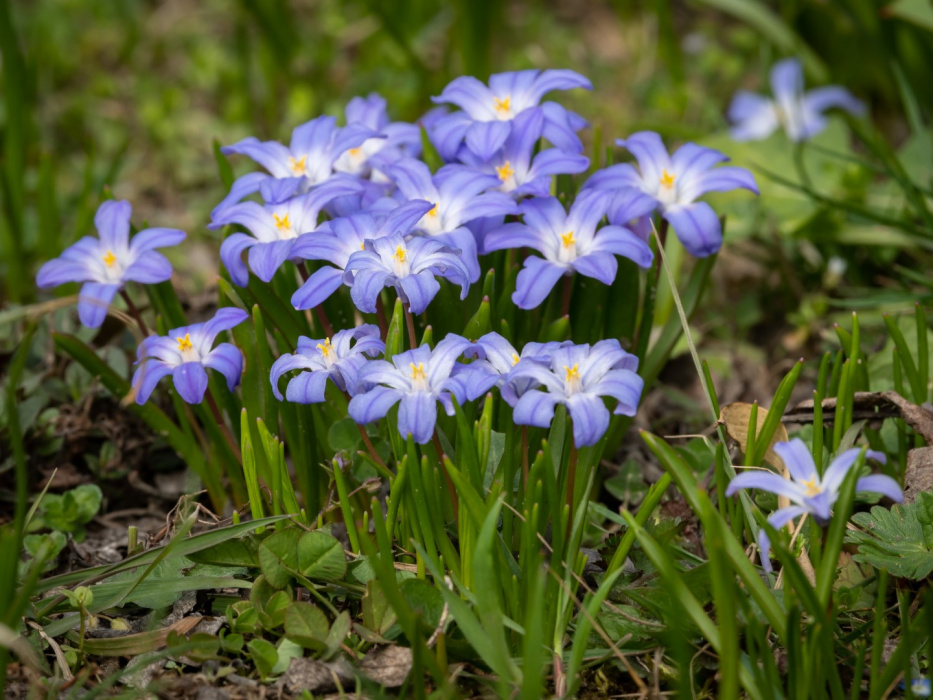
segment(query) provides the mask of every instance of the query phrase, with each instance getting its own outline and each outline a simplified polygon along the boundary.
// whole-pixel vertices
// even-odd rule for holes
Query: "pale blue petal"
[[[243,371],[243,353],[239,348],[229,343],[222,343],[215,348],[202,360],[202,364],[219,372],[225,377],[228,389],[232,392],[240,382]]]
[[[183,400],[190,404],[200,404],[208,387],[208,378],[204,367],[198,362],[186,362],[173,369],[173,382],[178,393]]]
[[[512,301],[521,309],[530,309],[535,308],[541,304],[568,269],[535,256],[530,256],[525,259],[524,268],[519,272],[516,283],[516,289],[512,296]]]
[[[77,308],[80,321],[85,326],[91,328],[97,328],[102,325],[113,298],[122,285],[118,284],[107,284],[92,282],[87,282],[82,287],[79,293]]]
[[[348,413],[358,424],[366,424],[383,418],[392,406],[396,404],[403,396],[402,392],[396,389],[381,386],[377,386],[363,394],[358,394],[351,399],[348,405]],[[363,379],[362,373],[359,379]]]
[[[698,202],[693,204],[676,206],[667,209],[663,215],[672,225],[677,236],[687,251],[696,257],[706,257],[717,252],[722,244],[722,236],[720,220],[710,206],[704,202]]]

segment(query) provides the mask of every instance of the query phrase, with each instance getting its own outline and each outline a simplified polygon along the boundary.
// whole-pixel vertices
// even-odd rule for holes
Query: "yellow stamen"
[[[116,262],[116,257],[112,251],[108,250],[102,257],[103,262],[109,267],[114,266]]]
[[[360,250],[365,250],[365,242],[361,242],[360,246]]]
[[[290,228],[291,225],[289,219],[288,213],[281,217],[277,214],[273,214],[274,219],[276,228],[281,230]]]
[[[666,169],[662,169],[662,174],[659,182],[662,187],[669,189],[673,187],[676,176],[677,175],[669,173]]]
[[[426,380],[426,375],[423,363],[418,363],[417,366],[413,363],[410,363],[411,373],[411,378],[414,380]]]
[[[565,248],[569,248],[576,243],[573,230],[561,235],[560,238],[561,238],[562,244]]]
[[[506,161],[503,165],[495,168],[497,174],[500,180],[504,182],[514,175],[515,172],[510,163],[510,161]]]
[[[817,495],[822,492],[822,486],[816,482],[816,478],[812,479],[801,483],[806,488],[808,497],[812,497]]]
[[[513,353],[512,358],[512,360],[513,366],[517,364],[520,360],[520,359],[519,355]]]
[[[181,352],[193,350],[193,346],[190,337],[190,333],[186,333],[184,337],[177,337],[176,340],[178,344],[178,348]]]
[[[355,147],[357,148],[353,148],[349,149],[349,153],[352,157],[356,157],[360,155],[362,151],[363,150],[359,147]]]
[[[305,174],[307,170],[306,161],[307,156],[303,156],[297,160],[293,157],[289,157],[289,165],[292,171],[297,175],[301,174]]]
[[[436,217],[438,214],[438,204],[434,204],[433,208],[427,212],[427,215],[431,217]]]
[[[399,244],[396,249],[394,256],[399,263],[406,261],[406,250]]]
[[[333,350],[329,336],[325,340],[323,344],[317,344],[316,346],[322,353],[325,358],[329,357]]]
[[[574,363],[573,367],[564,366],[566,373],[566,382],[570,382],[573,380],[578,380],[580,379],[578,367],[578,363]]]
[[[504,98],[493,98],[496,111],[502,114],[506,114],[510,112],[511,108],[510,103],[510,97],[508,96]]]

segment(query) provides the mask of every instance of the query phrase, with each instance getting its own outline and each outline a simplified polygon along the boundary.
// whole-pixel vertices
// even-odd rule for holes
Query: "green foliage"
[[[880,569],[885,569],[895,576],[917,580],[925,580],[933,571],[933,493],[921,492],[914,503],[894,507],[890,509],[879,506],[873,507],[869,513],[856,513],[852,520],[863,529],[848,531],[846,542],[858,546],[858,553],[854,555],[855,559]]]
[[[104,496],[97,484],[85,484],[60,494],[46,494],[40,504],[36,519],[30,524],[31,530],[46,528],[64,533],[70,533],[78,541],[84,540],[85,526],[98,513]]]

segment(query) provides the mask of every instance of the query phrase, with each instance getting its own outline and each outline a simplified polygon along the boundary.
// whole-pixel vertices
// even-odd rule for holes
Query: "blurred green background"
[[[340,115],[349,98],[376,90],[388,98],[393,119],[414,120],[432,106],[430,99],[454,76],[530,68],[567,67],[590,77],[594,92],[574,91],[557,98],[592,121],[583,139],[601,160],[612,140],[642,128],[658,130],[671,141],[700,140],[729,152],[742,165],[766,164],[792,177],[788,143],[779,135],[764,144],[735,146],[726,137],[724,111],[737,88],[767,90],[767,70],[776,59],[792,54],[804,58],[810,84],[837,81],[870,104],[873,123],[893,151],[908,145],[917,178],[929,185],[929,132],[922,127],[933,103],[928,71],[933,62],[933,10],[927,0],[839,0],[831,2],[736,0],[575,1],[283,0],[37,0],[18,2],[0,0],[0,39],[3,67],[2,153],[0,301],[25,303],[37,298],[32,278],[37,265],[92,229],[92,215],[109,185],[114,196],[132,201],[135,222],[184,228],[193,237],[179,263],[181,276],[197,289],[216,275],[216,239],[204,229],[209,210],[223,196],[211,143],[229,144],[248,135],[285,140],[296,125],[322,113]],[[886,229],[859,230],[866,222],[838,216],[792,190],[773,190],[777,211],[744,200],[725,211],[733,218],[732,235],[756,239],[768,257],[777,239],[835,231],[828,241],[816,237],[799,265],[795,248],[787,253],[789,267],[821,283],[839,244],[856,246],[842,254],[858,271],[852,284],[877,286],[873,261],[885,269],[906,253],[925,255],[895,240],[879,259],[877,246],[860,262],[859,241],[888,244]],[[834,193],[872,205],[872,173],[842,161],[815,162]],[[830,147],[848,153],[852,139],[841,127],[825,138]],[[800,306],[791,283],[786,302]]]

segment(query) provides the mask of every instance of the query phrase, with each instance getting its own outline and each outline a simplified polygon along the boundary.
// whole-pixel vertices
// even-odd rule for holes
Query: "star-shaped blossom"
[[[132,380],[136,402],[141,405],[145,403],[160,380],[168,375],[172,375],[175,388],[183,400],[190,404],[197,404],[201,402],[208,387],[206,368],[212,368],[223,375],[231,392],[239,383],[243,368],[243,354],[237,347],[229,343],[223,343],[212,349],[216,337],[222,332],[231,329],[249,317],[245,311],[229,307],[219,309],[212,320],[174,329],[165,336],[150,336],[139,345],[137,356],[138,367]]]
[[[316,340],[300,336],[295,354],[284,354],[273,363],[270,374],[270,379],[276,399],[283,400],[278,384],[283,374],[292,370],[304,370],[288,382],[285,398],[290,402],[306,404],[324,402],[326,385],[329,378],[341,391],[347,391],[351,396],[357,393],[357,375],[359,370],[367,361],[366,356],[374,357],[384,352],[385,344],[381,339],[378,327],[370,324],[364,324],[358,327],[339,331],[331,338]]]
[[[362,250],[354,252],[347,261],[343,280],[351,286],[351,297],[359,310],[369,313],[376,312],[376,300],[383,287],[394,287],[400,298],[413,314],[421,314],[441,288],[435,277],[443,277],[456,284],[461,285],[461,300],[466,297],[470,284],[468,271],[458,252],[433,238],[417,237],[407,241],[397,232],[384,237],[365,241]]]
[[[517,207],[512,198],[501,192],[486,192],[497,187],[502,183],[497,176],[483,173],[458,165],[444,166],[433,176],[425,163],[411,159],[404,159],[387,168],[386,172],[397,184],[399,195],[406,200],[426,200],[435,205],[413,227],[413,232],[431,237],[461,251],[463,261],[469,271],[470,282],[476,282],[480,275],[477,246],[475,236],[464,224],[485,217],[497,217],[517,212]]]
[[[293,295],[291,301],[294,307],[300,310],[311,309],[321,304],[344,284],[344,272],[351,255],[365,249],[365,240],[375,240],[395,232],[404,237],[410,233],[413,225],[432,207],[431,203],[415,200],[397,206],[387,213],[359,213],[325,222],[314,235],[299,238],[292,250],[293,258],[326,261],[332,264],[322,266],[314,272]]]
[[[727,486],[726,495],[731,496],[739,490],[753,488],[770,492],[789,499],[793,505],[778,509],[768,517],[768,522],[773,528],[779,529],[798,516],[809,514],[817,524],[824,527],[829,523],[832,515],[831,509],[838,499],[843,482],[861,452],[859,448],[849,449],[838,455],[830,464],[822,476],[817,471],[813,457],[803,441],[797,438],[788,442],[777,442],[773,448],[786,466],[791,478],[786,479],[772,472],[761,470],[747,471],[735,477]],[[898,502],[903,501],[903,492],[895,480],[885,475],[872,475],[858,478],[855,491],[878,493]],[[769,557],[770,540],[763,529],[758,538],[763,567],[770,572],[771,568]],[[865,456],[881,463],[886,463],[885,454],[875,451],[867,451]]]
[[[837,108],[858,116],[865,114],[865,105],[844,88],[837,86],[826,86],[804,92],[803,66],[797,58],[787,58],[773,65],[770,76],[773,99],[766,96],[741,90],[734,96],[728,111],[728,117],[733,126],[730,133],[736,141],[760,140],[768,137],[779,128],[783,128],[789,139],[796,142],[807,140],[825,129],[827,122],[825,112],[830,109]]]
[[[511,380],[511,371],[523,362],[534,362],[545,366],[549,365],[552,353],[561,347],[572,345],[572,341],[528,342],[519,353],[504,337],[497,333],[491,332],[481,337],[463,353],[466,358],[476,358],[468,364],[456,364],[452,377],[461,383],[463,392],[470,401],[474,400],[485,394],[494,387],[498,387],[502,396],[510,406],[514,406],[520,396],[539,383],[529,378]]]
[[[535,153],[535,148],[543,134],[546,122],[544,111],[537,106],[525,110],[515,117],[511,131],[504,143],[489,159],[484,160],[463,145],[458,153],[460,161],[476,170],[496,175],[500,181],[498,189],[517,199],[530,195],[549,196],[553,176],[559,174],[575,174],[585,171],[589,166],[589,159],[579,153],[553,148],[547,148]]]
[[[578,448],[597,444],[609,427],[610,414],[603,401],[603,397],[615,398],[618,402],[612,413],[630,416],[636,413],[643,386],[643,379],[636,374],[638,358],[621,349],[618,339],[601,340],[592,346],[588,344],[561,347],[551,352],[548,366],[535,362],[520,362],[510,373],[508,381],[532,380],[542,388],[533,387],[525,391],[516,402],[513,411],[513,419],[516,424],[546,428],[550,426],[556,405],[565,404],[572,419],[574,442]]]
[[[37,273],[37,285],[41,288],[49,288],[72,282],[84,283],[79,293],[78,314],[82,324],[91,328],[98,328],[103,322],[114,296],[129,282],[155,284],[171,279],[172,267],[168,260],[154,249],[177,245],[187,236],[182,230],[162,228],[150,228],[139,232],[130,239],[131,204],[121,201],[105,201],[99,208],[94,220],[100,238],[86,236],[65,250],[60,257],[46,262]]]
[[[369,178],[376,182],[388,183],[390,181],[380,169],[405,157],[417,157],[421,151],[421,137],[418,125],[402,122],[390,122],[385,99],[375,92],[366,97],[355,97],[347,104],[345,112],[347,125],[363,125],[379,135],[369,138],[360,145],[343,152],[333,164],[336,171]]]
[[[487,233],[484,242],[486,252],[508,248],[531,247],[545,257],[528,256],[518,276],[512,300],[519,308],[530,309],[539,306],[562,276],[577,273],[594,278],[607,285],[612,283],[618,270],[615,255],[625,256],[643,267],[650,267],[653,257],[650,247],[630,230],[620,226],[610,225],[597,230],[597,226],[607,211],[613,195],[592,190],[581,193],[567,213],[555,197],[537,197],[524,201],[519,207],[525,223],[508,223]]]
[[[708,203],[695,201],[708,192],[722,192],[742,188],[758,194],[758,189],[753,176],[748,170],[734,166],[714,167],[729,159],[719,151],[691,143],[683,144],[671,157],[657,132],[637,132],[625,140],[617,140],[617,145],[627,148],[638,161],[638,169],[627,163],[617,164],[595,173],[583,187],[615,191],[633,188],[653,198],[660,213],[673,227],[678,237],[688,251],[699,258],[718,252],[722,242],[721,221]]]
[[[458,383],[450,380],[457,358],[472,344],[464,338],[450,333],[432,350],[427,345],[395,355],[391,362],[376,360],[368,362],[359,370],[357,381],[373,383],[373,388],[352,398],[348,406],[349,415],[359,424],[365,424],[383,418],[391,407],[399,403],[397,427],[403,439],[410,434],[416,443],[425,444],[430,440],[435,428],[437,416],[437,401],[441,402],[447,415],[454,415],[453,396],[462,404],[465,398]]]
[[[321,116],[295,128],[289,147],[275,141],[260,141],[254,137],[249,137],[235,144],[221,148],[223,154],[239,154],[247,156],[266,169],[269,173],[249,173],[238,178],[232,186],[231,191],[212,213],[214,218],[225,208],[258,191],[262,184],[270,179],[296,179],[299,192],[303,192],[332,178],[336,172],[334,166],[340,156],[352,148],[360,148],[368,139],[380,137],[379,133],[361,123],[348,124],[344,127],[337,127],[335,117]]]
[[[458,77],[446,86],[440,96],[432,98],[433,102],[454,104],[461,109],[438,120],[431,132],[432,139],[444,159],[450,161],[455,158],[462,142],[481,159],[488,160],[503,146],[513,127],[513,120],[527,109],[541,105],[546,117],[544,135],[552,144],[562,149],[578,152],[582,150],[582,144],[575,132],[587,124],[584,120],[555,103],[540,103],[545,94],[552,91],[578,88],[593,89],[590,80],[570,70],[549,70],[541,71],[532,69],[491,75],[488,86],[472,76]]]
[[[360,185],[349,177],[329,181],[317,187],[307,194],[289,197],[299,186],[295,180],[263,184],[264,192],[272,202],[263,205],[250,201],[235,204],[217,212],[209,228],[215,229],[230,224],[239,224],[248,229],[250,234],[239,232],[231,234],[221,243],[220,256],[236,285],[247,286],[249,273],[242,257],[243,251],[248,250],[249,269],[264,282],[269,282],[285,260],[297,257],[293,252],[293,248],[303,235],[316,231],[321,210],[329,202],[335,198],[354,194],[360,191]]]

